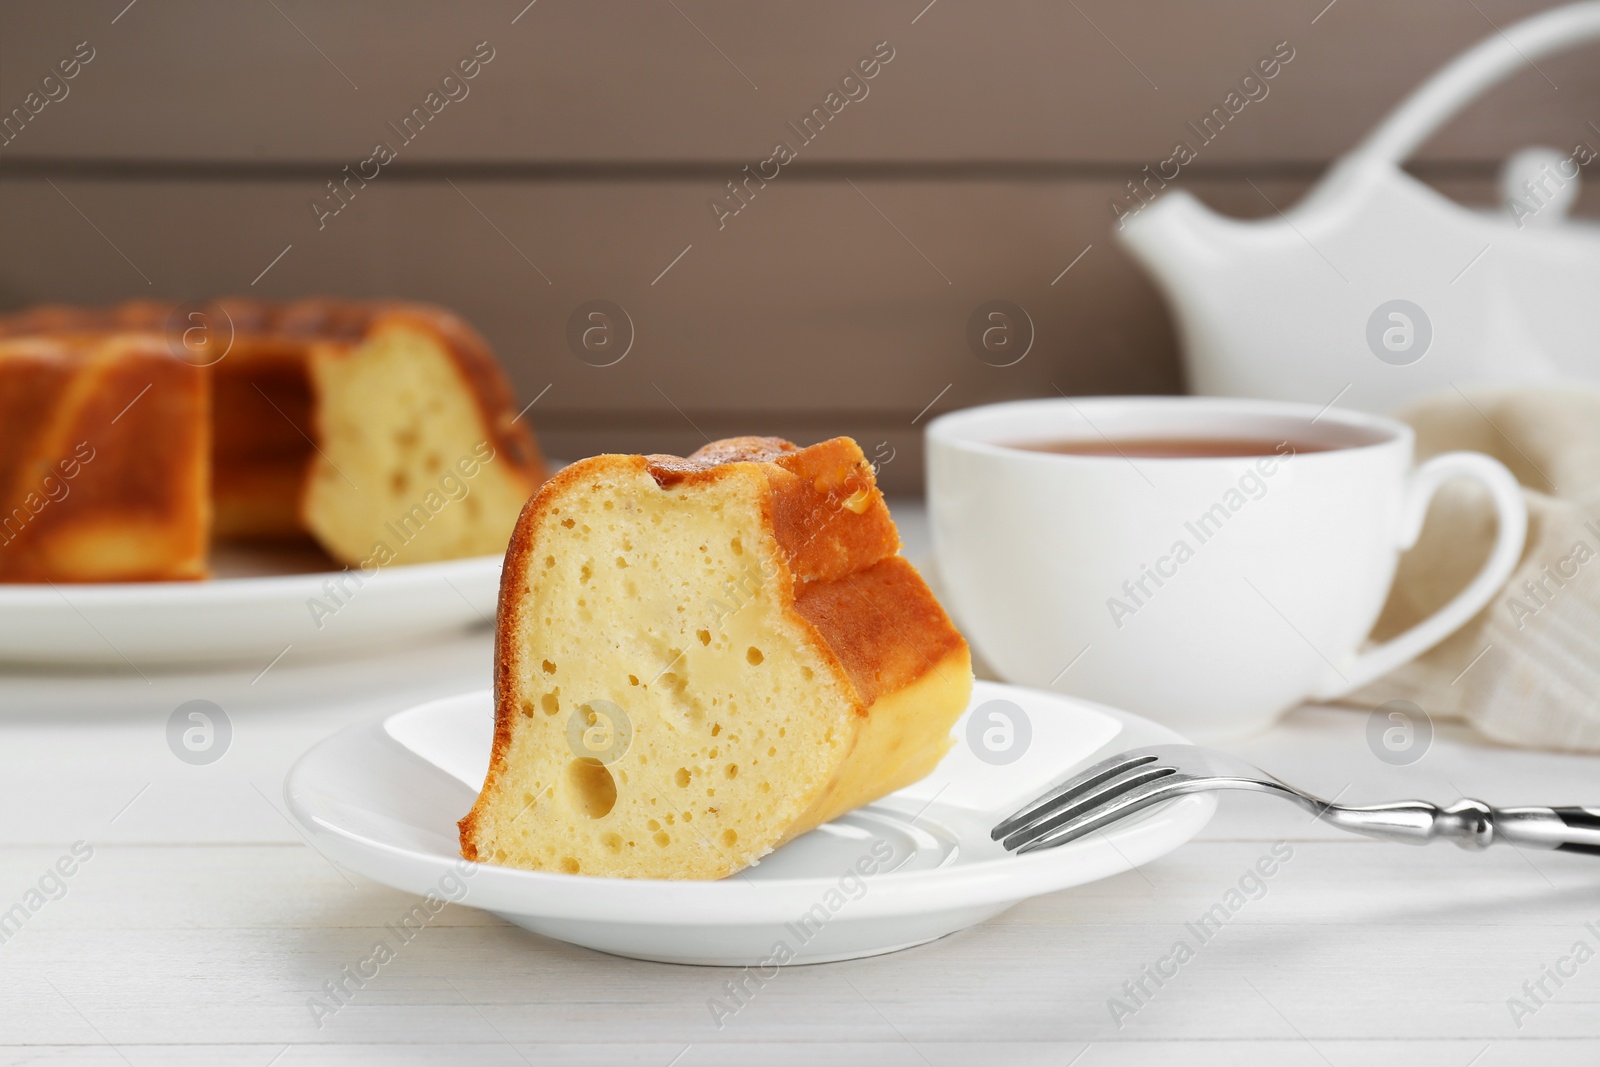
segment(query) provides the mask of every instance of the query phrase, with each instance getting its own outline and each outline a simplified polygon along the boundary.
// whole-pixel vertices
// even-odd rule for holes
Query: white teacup
[[[948,607],[983,658],[1007,681],[1069,693],[1128,709],[1205,740],[1257,732],[1298,702],[1345,695],[1429,649],[1476,614],[1507,580],[1521,555],[1527,520],[1521,489],[1501,463],[1479,453],[1442,454],[1413,470],[1413,431],[1397,420],[1338,409],[1269,401],[1179,396],[1026,400],[957,411],[934,420],[927,429],[928,492],[934,549]],[[1480,574],[1443,608],[1405,633],[1374,647],[1362,647],[1386,599],[1401,551],[1413,544],[1438,485],[1457,476],[1479,481],[1499,510],[1499,538]],[[1015,447],[1046,442],[1104,442],[1244,438],[1288,443],[1270,455],[1162,458],[1060,454]]]

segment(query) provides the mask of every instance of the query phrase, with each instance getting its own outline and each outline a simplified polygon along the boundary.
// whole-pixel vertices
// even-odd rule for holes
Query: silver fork
[[[1500,842],[1530,848],[1562,850],[1600,856],[1600,807],[1492,807],[1478,800],[1463,799],[1445,808],[1421,800],[1362,807],[1344,806],[1323,801],[1227,754],[1189,745],[1157,745],[1121,753],[1096,764],[1032,802],[993,828],[991,837],[1019,854],[1066,844],[1159,803],[1192,793],[1225,789],[1240,789],[1267,793],[1290,800],[1329,824],[1365,836],[1419,845],[1443,838],[1472,851]]]

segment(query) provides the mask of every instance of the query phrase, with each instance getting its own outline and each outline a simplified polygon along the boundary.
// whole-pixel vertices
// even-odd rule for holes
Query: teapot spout
[[[1117,232],[1122,242],[1159,281],[1168,293],[1175,296],[1202,288],[1215,269],[1231,262],[1234,251],[1242,248],[1245,225],[1214,212],[1185,190],[1174,190],[1132,216],[1125,218]]]

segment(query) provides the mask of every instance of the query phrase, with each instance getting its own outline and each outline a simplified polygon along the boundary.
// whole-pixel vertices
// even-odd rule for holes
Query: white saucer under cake
[[[953,730],[957,743],[929,778],[801,836],[735,877],[710,882],[614,879],[510,869],[461,861],[455,821],[471,807],[487,768],[493,727],[491,696],[485,691],[434,701],[334,735],[313,748],[291,769],[284,788],[289,809],[315,846],[336,863],[387,886],[487,910],[536,933],[609,953],[661,962],[765,968],[857,958],[914,946],[982,922],[1025,899],[1112,876],[1165,854],[1195,836],[1216,809],[1212,794],[1188,796],[1067,846],[1023,856],[1007,854],[989,838],[990,827],[1030,798],[1114,750],[1184,740],[1169,729],[1115,709],[1033,690],[979,681],[971,705]],[[1009,762],[992,750],[1009,746],[1021,754]]]

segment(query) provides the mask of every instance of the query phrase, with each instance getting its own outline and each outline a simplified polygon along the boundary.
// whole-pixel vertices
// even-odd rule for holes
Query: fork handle
[[[1436,840],[1448,840],[1467,850],[1480,850],[1501,841],[1519,847],[1576,852],[1600,857],[1600,808],[1570,807],[1530,807],[1496,808],[1477,800],[1463,799],[1445,808],[1425,801],[1406,801],[1367,807],[1327,805],[1318,813],[1324,821],[1358,834],[1413,844],[1426,844]]]

